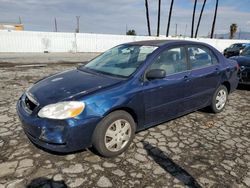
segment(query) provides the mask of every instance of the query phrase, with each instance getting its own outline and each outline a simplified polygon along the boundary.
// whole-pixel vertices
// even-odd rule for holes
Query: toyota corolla
[[[51,76],[37,82],[20,97],[17,104],[17,111],[25,133],[30,140],[37,145],[48,150],[59,152],[71,152],[91,147],[98,151],[100,155],[107,157],[119,155],[128,148],[136,132],[208,106],[216,113],[221,112],[225,107],[229,93],[233,92],[238,84],[237,65],[235,61],[227,59],[213,47],[203,43],[187,41],[157,40],[153,41],[143,41],[124,44],[115,47],[107,51],[86,64],[74,69]]]

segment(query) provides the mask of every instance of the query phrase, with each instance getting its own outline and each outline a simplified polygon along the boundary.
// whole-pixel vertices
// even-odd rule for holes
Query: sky
[[[80,32],[91,33],[120,34],[126,34],[126,29],[134,29],[138,35],[147,35],[147,29],[145,9],[145,0],[49,0],[45,1],[39,0],[0,0],[0,22],[18,22],[20,15],[25,30],[40,31],[54,31],[54,19],[57,18],[58,32],[74,32],[76,28],[76,16],[80,16]],[[229,32],[230,24],[235,23],[238,25],[238,30],[250,32],[250,0],[219,0],[218,13],[215,30],[215,34],[223,34]],[[190,35],[194,0],[175,0],[173,8],[170,31],[170,35],[174,35],[176,26],[177,25],[177,35]],[[199,36],[205,36],[210,33],[212,24],[214,11],[216,0],[207,0],[207,2],[200,26]],[[171,0],[162,0],[160,34],[165,36],[169,10]],[[158,0],[148,0],[149,4],[150,18],[152,34],[156,35],[157,20],[158,4]],[[196,27],[203,0],[198,0],[195,24]]]

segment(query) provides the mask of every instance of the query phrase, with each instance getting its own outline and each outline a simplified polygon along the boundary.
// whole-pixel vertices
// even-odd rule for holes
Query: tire
[[[213,96],[211,107],[211,108],[214,113],[218,113],[222,111],[225,107],[228,99],[228,92],[227,88],[223,85],[222,85],[220,86],[219,86],[217,90],[215,92]]]
[[[113,157],[118,155],[122,153],[128,148],[132,141],[134,137],[135,133],[135,124],[134,120],[130,114],[124,111],[118,110],[120,111],[115,111],[109,114],[101,120],[101,121],[97,126],[94,132],[92,139],[93,146],[96,151],[102,156],[105,157]]]

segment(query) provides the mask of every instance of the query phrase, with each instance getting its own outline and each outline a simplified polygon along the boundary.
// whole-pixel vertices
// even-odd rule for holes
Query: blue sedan
[[[112,157],[120,154],[128,148],[136,132],[208,106],[216,113],[221,112],[224,108],[228,98],[228,94],[234,91],[238,85],[237,64],[234,60],[227,59],[213,47],[203,43],[187,41],[161,40],[141,41],[119,45],[109,50],[92,60],[87,64],[76,69],[60,73],[46,78],[37,82],[24,93],[17,102],[17,111],[25,133],[32,142],[41,147],[51,151],[67,153],[91,147],[98,151],[101,156]]]
[[[240,68],[239,75],[240,78],[239,83],[240,84],[250,85],[250,46],[246,48],[245,48],[240,55],[241,56],[234,56],[229,59],[231,59],[236,60]]]

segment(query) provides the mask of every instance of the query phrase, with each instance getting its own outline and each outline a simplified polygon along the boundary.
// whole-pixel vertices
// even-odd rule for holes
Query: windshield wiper
[[[123,78],[128,78],[126,76],[118,75],[106,72],[101,71],[94,69],[89,68],[84,66],[77,67],[78,70],[84,71],[90,73],[92,73],[100,75],[106,75],[114,77]]]

